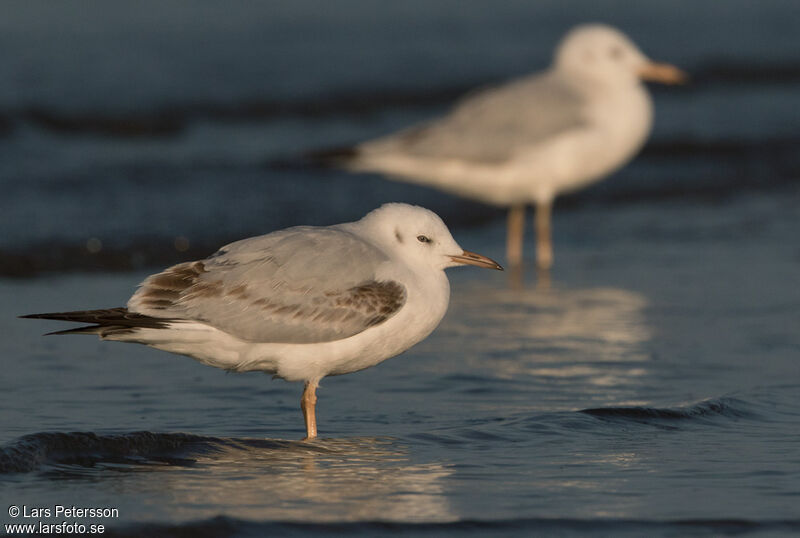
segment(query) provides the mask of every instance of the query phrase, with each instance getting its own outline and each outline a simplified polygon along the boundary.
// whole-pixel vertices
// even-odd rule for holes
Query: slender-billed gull
[[[685,74],[671,65],[652,62],[620,31],[606,25],[593,24],[576,27],[566,35],[556,49],[552,66],[547,70],[465,96],[448,115],[342,151],[322,152],[317,156],[355,171],[377,172],[437,188],[484,202],[510,208],[508,220],[507,258],[516,267],[521,263],[525,208],[529,203],[536,206],[537,265],[544,270],[552,266],[551,209],[554,198],[561,193],[578,189],[602,178],[623,165],[637,153],[652,128],[652,103],[642,79],[672,84],[685,81]]]
[[[295,227],[228,244],[206,260],[178,264],[147,278],[123,308],[28,315],[23,317],[81,322],[93,325],[51,334],[98,334],[101,339],[144,344],[155,348],[192,357],[204,364],[236,372],[261,371],[289,381],[305,381],[301,404],[309,440],[317,436],[315,412],[316,390],[321,377],[357,372],[399,354],[428,336],[444,317],[449,301],[449,283],[443,269],[464,264],[502,270],[499,264],[486,257],[461,249],[437,214],[423,208],[404,204],[386,204],[354,222],[327,227]]]

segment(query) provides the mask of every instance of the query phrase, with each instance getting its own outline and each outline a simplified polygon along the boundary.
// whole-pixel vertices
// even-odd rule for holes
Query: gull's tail
[[[359,156],[358,149],[354,146],[340,146],[342,147],[328,148],[308,151],[300,153],[272,159],[265,163],[269,168],[280,171],[285,170],[298,170],[342,168],[347,169],[350,165]]]
[[[67,312],[34,314],[19,316],[23,318],[48,319],[91,324],[82,327],[48,333],[48,335],[79,334],[96,334],[103,338],[132,333],[141,328],[153,328],[157,329],[166,328],[171,320],[153,317],[131,312],[127,308],[120,307],[116,308]]]
[[[322,167],[342,167],[346,168],[358,155],[358,149],[354,146],[344,146],[342,147],[330,148],[312,151],[305,153],[304,157],[306,161],[314,165]]]

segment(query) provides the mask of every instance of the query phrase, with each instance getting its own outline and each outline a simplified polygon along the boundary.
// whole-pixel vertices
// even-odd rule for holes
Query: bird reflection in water
[[[650,355],[647,347],[652,335],[645,316],[648,300],[638,292],[614,288],[564,289],[499,289],[476,281],[455,282],[459,289],[453,295],[450,311],[438,331],[437,337],[423,346],[422,351],[433,349],[440,360],[427,362],[430,368],[450,368],[448,356],[458,364],[458,371],[478,373],[497,379],[528,379],[530,383],[575,384],[582,397],[592,397],[591,391],[608,398],[618,391],[617,398],[625,399],[626,387],[635,390],[641,383],[639,378],[647,374]]]
[[[526,288],[525,275],[525,267],[521,262],[517,264],[509,266],[507,278],[508,286],[511,290],[516,291],[524,290]],[[551,289],[552,284],[551,273],[549,269],[537,268],[535,274],[535,284],[534,288],[539,291],[547,291]]]
[[[314,521],[318,522],[378,520],[395,521],[454,521],[456,517],[447,500],[442,482],[452,472],[439,463],[412,463],[403,447],[388,438],[351,438],[347,439],[321,439],[312,444],[293,441],[247,439],[220,439],[197,457],[190,469],[175,467],[155,467],[164,471],[157,481],[147,480],[148,484],[158,483],[159,489],[172,489],[171,516],[180,519],[196,519],[220,515],[255,520]],[[164,499],[162,494],[153,497]]]

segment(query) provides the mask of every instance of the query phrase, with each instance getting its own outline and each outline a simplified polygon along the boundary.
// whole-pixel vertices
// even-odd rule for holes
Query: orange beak
[[[644,80],[659,82],[666,84],[683,84],[687,82],[689,77],[685,72],[670,64],[651,62],[638,69],[638,76]]]
[[[493,269],[503,271],[503,267],[493,260],[482,255],[464,250],[461,255],[455,255],[449,256],[453,261],[460,264],[474,265],[474,266]]]

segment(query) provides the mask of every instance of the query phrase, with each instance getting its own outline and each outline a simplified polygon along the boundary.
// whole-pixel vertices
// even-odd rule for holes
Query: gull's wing
[[[446,116],[361,145],[358,150],[367,154],[400,154],[435,159],[454,159],[484,162],[500,162],[510,159],[520,150],[546,141],[572,130],[579,129],[588,123],[586,116],[586,98],[574,84],[554,70],[516,80],[501,86],[483,90],[466,97]]]
[[[153,317],[200,321],[244,340],[266,343],[309,343],[330,341],[349,337],[384,321],[396,313],[405,302],[406,292],[403,285],[395,281],[377,280],[376,269],[389,258],[375,246],[344,230],[335,228],[297,227],[231,243],[206,260],[179,264],[146,279],[128,303],[128,310]]]

